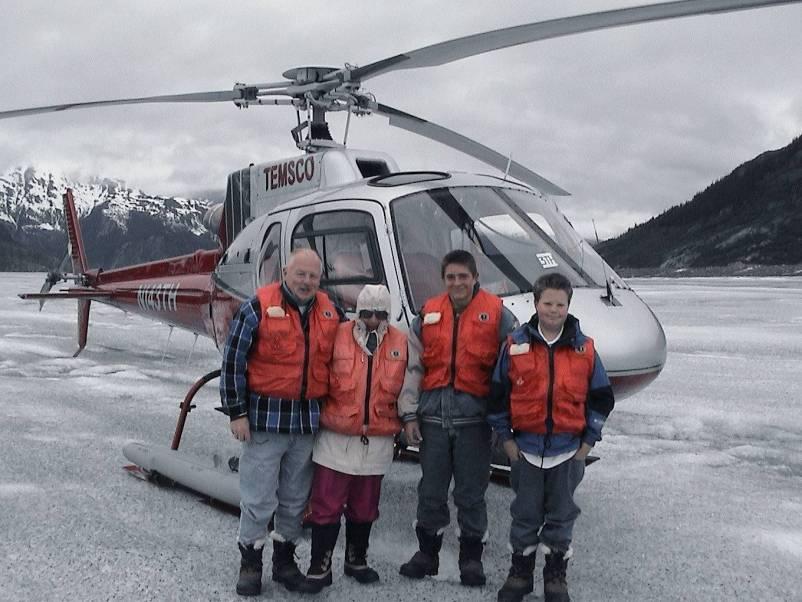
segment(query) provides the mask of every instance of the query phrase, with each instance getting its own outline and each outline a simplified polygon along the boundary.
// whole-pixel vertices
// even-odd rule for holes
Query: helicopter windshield
[[[432,189],[395,199],[391,204],[397,242],[401,255],[405,281],[414,308],[419,308],[427,298],[443,291],[440,276],[440,260],[449,251],[457,249],[469,250],[476,258],[480,281],[485,289],[501,296],[517,294],[530,291],[533,282],[546,271],[558,270],[570,279],[574,287],[605,286],[605,271],[610,277],[614,275],[587,243],[576,233],[566,219],[549,200],[531,193],[496,187],[453,187]]]

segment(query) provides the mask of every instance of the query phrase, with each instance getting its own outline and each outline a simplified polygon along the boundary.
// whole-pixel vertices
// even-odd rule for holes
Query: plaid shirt
[[[314,433],[318,430],[320,410],[319,403],[316,399],[302,400],[286,399],[264,396],[248,390],[247,383],[247,365],[248,355],[258,333],[261,310],[257,296],[243,303],[233,319],[224,351],[220,380],[220,391],[222,403],[227,409],[231,420],[247,415],[251,430],[279,433],[306,434]],[[302,316],[302,323],[306,329],[307,322]],[[291,307],[296,307],[294,303],[289,303]]]

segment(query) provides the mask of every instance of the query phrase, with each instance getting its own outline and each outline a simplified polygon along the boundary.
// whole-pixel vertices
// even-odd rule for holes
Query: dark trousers
[[[430,531],[436,531],[449,525],[450,519],[448,503],[448,494],[452,476],[454,481],[453,499],[457,509],[457,522],[463,536],[483,538],[487,530],[487,513],[485,494],[488,485],[491,453],[490,442],[490,428],[485,424],[469,425],[451,429],[444,429],[438,424],[422,422],[420,426],[423,440],[420,446],[420,462],[423,474],[418,486],[418,501],[417,516],[418,526]]]
[[[573,497],[574,492],[584,476],[585,462],[570,459],[552,468],[541,469],[522,459],[513,463],[511,470],[511,485],[516,495],[510,507],[512,519],[510,533],[510,542],[514,552],[520,553],[530,546],[534,546],[541,542],[554,550],[563,552],[567,551],[572,540],[573,525],[581,510],[575,503]]]

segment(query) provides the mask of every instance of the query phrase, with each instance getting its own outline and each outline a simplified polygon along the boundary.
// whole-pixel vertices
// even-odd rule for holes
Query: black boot
[[[518,553],[513,553],[512,557],[511,566],[507,579],[498,593],[497,602],[521,602],[525,595],[532,592],[534,583],[533,574],[536,555],[534,551],[528,557]]]
[[[570,602],[570,598],[567,590],[566,571],[568,558],[563,552],[551,551],[544,556],[546,563],[543,570],[545,602]]]
[[[359,523],[346,521],[346,553],[344,571],[345,575],[352,577],[360,584],[368,584],[378,582],[380,577],[375,570],[368,566],[366,558],[370,533],[372,526],[372,522]]]
[[[439,553],[442,543],[442,533],[432,532],[425,529],[417,525],[415,529],[419,544],[419,549],[408,562],[403,564],[400,568],[400,574],[407,577],[415,579],[421,579],[427,575],[437,575],[439,568]]]
[[[278,541],[273,541],[272,576],[273,581],[279,582],[289,591],[296,591],[301,583],[304,581],[304,576],[300,571],[295,560],[295,552],[296,546],[294,542]]]
[[[462,536],[460,540],[459,562],[460,580],[463,585],[470,586],[481,586],[485,584],[486,580],[481,559],[484,545],[481,538]]]
[[[340,522],[324,525],[312,523],[312,537],[310,566],[305,578],[298,587],[299,592],[316,594],[332,584],[331,564],[333,551],[335,547],[340,528]]]
[[[255,596],[261,594],[262,564],[262,547],[257,549],[252,545],[244,546],[238,543],[238,545],[241,555],[241,562],[238,581],[236,585],[236,590],[237,594],[245,596]]]

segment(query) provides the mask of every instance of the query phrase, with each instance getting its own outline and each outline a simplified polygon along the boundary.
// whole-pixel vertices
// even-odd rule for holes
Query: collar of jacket
[[[301,313],[301,315],[306,315],[313,306],[316,300],[316,296],[313,296],[309,303],[306,306],[305,310],[301,311],[299,302],[296,296],[289,290],[284,282],[282,282],[281,287],[282,296],[289,305]]]
[[[569,313],[566,320],[561,337],[554,344],[554,346],[570,345],[576,347],[582,344],[586,339],[585,335],[580,331],[578,319]],[[538,321],[537,314],[533,314],[529,321],[521,326],[516,332],[520,335],[517,337],[513,337],[516,343],[527,342],[537,342],[543,344],[547,344],[538,331]]]

